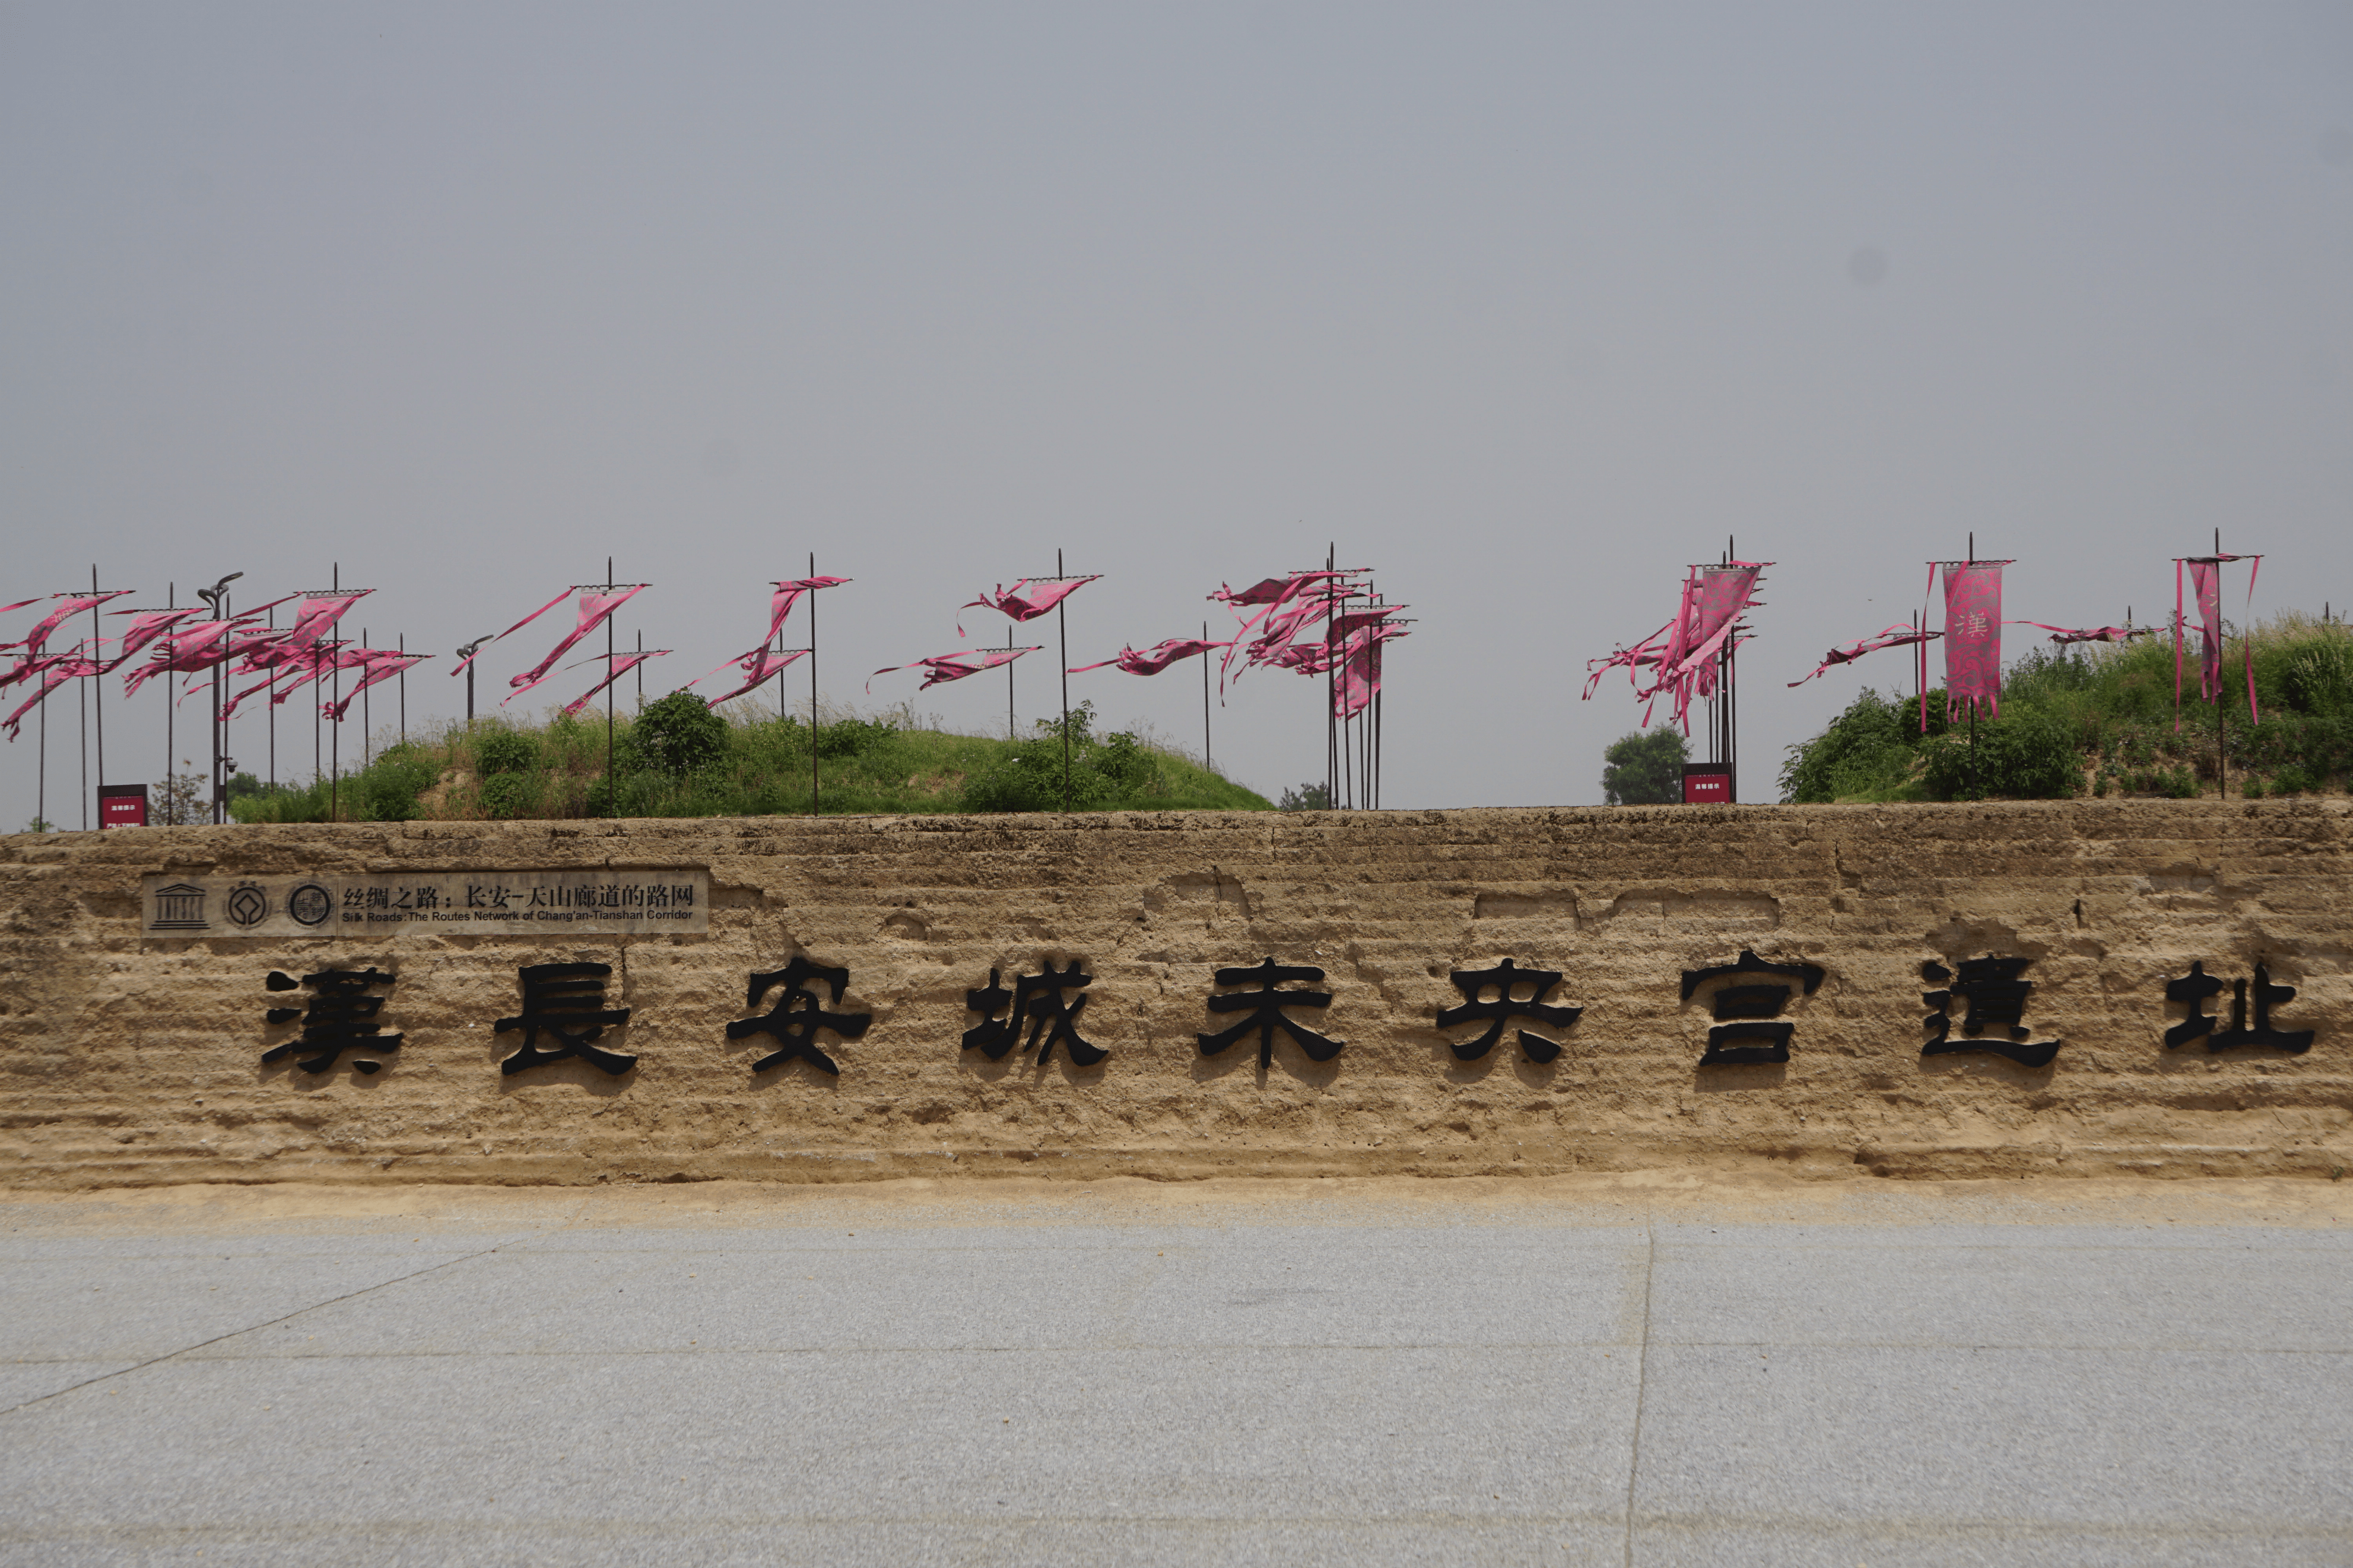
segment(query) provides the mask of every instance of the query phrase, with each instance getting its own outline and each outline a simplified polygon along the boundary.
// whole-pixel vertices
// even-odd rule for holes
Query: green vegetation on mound
[[[2126,646],[2091,645],[2070,652],[2037,647],[2005,671],[2000,720],[1979,720],[1972,749],[1968,721],[1947,726],[1942,688],[1928,692],[1926,734],[1915,697],[1866,690],[1820,734],[1790,749],[1780,777],[1784,801],[1804,803],[2071,797],[2086,794],[2190,797],[2215,789],[2218,767],[2215,705],[2200,698],[2194,634],[2184,645],[2179,731],[2175,726],[2175,653],[2170,637],[2161,634]],[[2253,634],[2259,724],[2247,712],[2245,638],[2232,635],[2226,643],[2221,748],[2228,761],[2231,791],[2252,798],[2340,789],[2353,768],[2353,630],[2289,613],[2262,625]]]
[[[822,718],[814,728],[798,719],[709,712],[691,693],[655,700],[615,726],[610,775],[604,719],[555,716],[536,728],[493,720],[450,727],[438,738],[392,746],[336,784],[232,787],[230,810],[239,823],[324,821],[340,820],[483,819],[801,815],[810,811],[812,753],[825,814],[929,814],[1061,810],[1064,802],[1063,737],[1060,718],[1039,721],[1031,736],[1017,741],[956,734],[914,726],[905,716]],[[1174,751],[1122,732],[1097,736],[1092,702],[1071,713],[1071,808],[1078,810],[1271,810],[1272,803]]]

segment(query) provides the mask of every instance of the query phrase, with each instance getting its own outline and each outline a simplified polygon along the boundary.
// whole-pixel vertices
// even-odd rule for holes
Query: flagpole
[[[363,770],[372,764],[372,707],[371,686],[363,684],[360,693],[363,703]],[[370,630],[363,626],[361,643],[363,649],[370,646]],[[363,667],[363,681],[369,672]]]
[[[1327,761],[1326,809],[1337,809],[1339,783],[1338,743],[1335,725],[1336,685],[1331,660],[1331,640],[1335,583],[1329,574],[1335,570],[1337,542],[1327,541],[1326,591]]]
[[[805,594],[809,605],[808,618],[810,639],[809,664],[811,699],[810,736],[812,765],[812,818],[820,814],[818,759],[817,742],[818,702],[817,604],[817,590],[813,588]],[[816,574],[813,551],[808,553],[808,576],[813,580]],[[779,649],[783,646],[780,630]],[[781,692],[781,674],[778,686]]]
[[[269,782],[274,795],[277,782],[275,773],[275,712],[277,705],[274,691],[265,689],[265,707],[267,711]],[[268,610],[268,628],[274,635],[275,605]],[[275,686],[274,677],[269,685]]]
[[[172,810],[174,826],[179,825],[175,792],[177,761],[175,755],[174,726],[175,704],[173,699],[171,674],[167,671],[163,677],[164,698],[166,707],[166,766],[164,783],[166,808]],[[175,608],[176,583],[167,583],[167,609]],[[164,646],[166,652],[174,651],[174,645],[170,639],[171,626],[166,626]]]
[[[92,706],[96,722],[96,752],[98,781],[102,789],[105,784],[102,703],[103,681],[94,673]],[[90,660],[94,672],[101,668],[103,662],[102,639],[98,604],[93,603],[91,609],[93,630]],[[98,567],[94,563],[91,568],[92,596],[95,600],[100,594]]]
[[[337,727],[330,738],[331,777],[330,822],[336,821],[339,813],[340,754],[340,717],[335,721]],[[338,656],[331,670],[331,701],[340,703],[340,676],[341,661]],[[340,593],[340,563],[332,563],[332,590]]]
[[[1069,724],[1066,608],[1066,599],[1057,602],[1056,608],[1060,645],[1062,736],[1065,767],[1064,808],[1067,813],[1071,807],[1071,741]],[[1064,577],[1063,552],[1057,549],[1057,579]]]
[[[1203,664],[1204,761],[1205,769],[1215,773],[1211,746],[1210,720],[1211,716],[1208,649],[1205,647],[1202,651]],[[1202,622],[1202,641],[1207,644],[1208,623]]]
[[[397,677],[398,688],[401,744],[405,748],[406,743],[405,687],[406,666],[405,660],[405,632],[398,635],[397,649],[403,662]],[[274,626],[274,610],[272,622]]]
[[[614,777],[614,700],[610,675],[615,648],[615,629],[609,605],[605,617],[607,632],[607,664],[608,680],[605,690],[607,700],[607,767],[606,776],[609,816],[617,816],[617,793]],[[608,555],[607,590],[607,598],[611,595],[614,576],[612,560]]]

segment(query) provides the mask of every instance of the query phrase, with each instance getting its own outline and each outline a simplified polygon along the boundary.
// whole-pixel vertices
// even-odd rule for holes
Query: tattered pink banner
[[[581,593],[575,628],[556,645],[534,668],[511,677],[510,685],[514,689],[501,705],[533,689],[544,680],[559,658],[600,625],[620,606],[648,584],[633,584],[616,594],[585,590]]]
[[[123,589],[88,595],[59,595],[60,603],[23,638],[11,643],[0,643],[0,649],[14,647],[22,648],[28,654],[38,651],[51,632],[70,617],[136,590]],[[20,604],[10,608],[26,607]],[[38,603],[36,599],[24,604]]]
[[[1344,720],[1356,718],[1366,709],[1381,690],[1381,648],[1386,642],[1410,635],[1405,627],[1380,626],[1362,628],[1343,640],[1336,668],[1332,700],[1335,715]]]
[[[707,708],[714,709],[763,685],[808,651],[806,647],[776,650],[764,647],[720,666],[689,685],[697,684],[721,668],[734,668],[744,671],[747,679],[738,687],[721,696],[705,700]]]
[[[157,640],[148,662],[131,671],[124,679],[124,696],[133,695],[148,679],[170,672],[190,673],[209,669],[228,658],[227,637],[244,617],[228,620],[215,620],[183,624]]]
[[[568,587],[554,598],[495,636],[484,638],[475,646],[475,652],[458,661],[450,672],[454,677],[464,672],[479,657],[483,649],[527,626],[569,597],[575,589]]]
[[[0,722],[12,742],[17,738],[22,719],[58,686],[69,680],[97,674],[97,666],[92,660],[78,657],[84,644],[78,644],[66,652],[39,661],[27,673],[39,673],[42,679],[33,695]]]
[[[118,666],[144,648],[167,630],[201,613],[197,607],[137,612],[114,612],[118,614],[131,613],[135,616],[121,636],[118,656],[112,664]]]
[[[304,652],[327,634],[357,601],[375,590],[360,590],[306,597],[291,626],[273,636],[266,633],[254,640],[247,656],[248,669],[255,670],[278,668],[295,662]]]
[[[375,658],[367,662],[364,678],[338,700],[322,704],[322,715],[336,722],[343,721],[353,701],[373,686],[393,679],[434,656],[429,654],[407,655],[395,651],[390,656]]]
[[[1026,622],[1046,614],[1080,587],[1099,579],[1100,574],[1048,581],[1023,579],[1008,591],[1000,584],[997,590],[958,607],[989,607],[1006,614],[1015,623]],[[957,628],[959,636],[966,635],[959,618]]]
[[[925,669],[928,675],[918,689],[927,689],[935,685],[960,679],[1005,664],[1030,651],[1041,651],[1041,646],[969,650],[918,659],[910,664],[875,670],[866,685],[870,693],[871,679],[884,673],[919,668]]]
[[[1832,668],[1856,659],[1868,653],[1893,647],[1918,644],[1939,637],[1943,634],[1934,631],[1925,631],[1907,623],[1886,627],[1882,633],[1831,650],[1824,656],[1823,661],[1808,676],[1786,684],[1792,688],[1804,684]]]
[[[772,598],[772,618],[765,640],[773,641],[796,604],[805,594],[853,581],[846,578],[818,576],[776,584]]]
[[[1688,734],[1688,710],[1693,700],[1712,697],[1716,689],[1719,656],[1736,645],[1740,634],[1739,615],[1753,605],[1753,594],[1766,563],[1736,562],[1689,569],[1676,618],[1638,645],[1619,648],[1606,658],[1589,662],[1590,674],[1584,695],[1588,700],[1600,679],[1613,668],[1625,668],[1639,700],[1651,704],[1662,693],[1671,696],[1672,720]],[[1651,670],[1651,685],[1643,688],[1638,671]],[[1646,706],[1642,724],[1650,722],[1651,709]]]
[[[2187,566],[2193,586],[2200,621],[2200,695],[2205,700],[2217,701],[2221,693],[2223,636],[2220,608],[2221,572],[2223,564],[2245,559],[2252,563],[2248,586],[2247,686],[2251,721],[2260,721],[2253,670],[2252,596],[2263,556],[2219,554],[2210,557],[2177,558],[2177,610],[2174,627],[2176,648],[2176,726],[2178,731],[2184,624],[2180,589],[2182,567]]]
[[[1232,644],[1182,637],[1165,640],[1149,650],[1140,652],[1126,646],[1112,659],[1071,668],[1069,673],[1081,673],[1114,665],[1128,673],[1143,676],[1155,675],[1180,660],[1206,653],[1209,649],[1229,647]]]
[[[579,698],[565,706],[563,710],[567,716],[575,716],[593,700],[595,697],[615,683],[624,675],[650,658],[666,655],[672,650],[654,649],[606,656],[612,667],[607,675]]]
[[[1974,710],[1998,718],[2000,674],[2001,571],[2011,561],[1942,562],[1945,590],[1946,688],[1948,722]]]
[[[2026,625],[2053,633],[2049,641],[2061,646],[2095,642],[2115,644],[2126,642],[2132,638],[2154,634],[2159,628],[2153,626],[2111,626],[2094,628],[2069,628],[2026,621],[2010,623]]]

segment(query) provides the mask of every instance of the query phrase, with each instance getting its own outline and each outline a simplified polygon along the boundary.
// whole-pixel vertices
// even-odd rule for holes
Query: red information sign
[[[98,790],[100,824],[100,828],[148,826],[148,786],[143,784],[100,785]]]
[[[1685,804],[1730,804],[1733,798],[1730,765],[1722,763],[1685,764],[1683,771],[1683,800]]]

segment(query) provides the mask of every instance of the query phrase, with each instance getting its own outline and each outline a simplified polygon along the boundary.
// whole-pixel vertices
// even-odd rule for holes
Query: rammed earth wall
[[[1548,1172],[1773,1163],[1805,1172],[1968,1176],[2005,1172],[2330,1174],[2353,1164],[2353,857],[2348,802],[2100,802],[1971,806],[1661,808],[1345,814],[783,819],[142,829],[0,839],[0,1181],[45,1185],[260,1180],[581,1182],[728,1177],[797,1181],[1045,1170],[1075,1175]],[[609,868],[708,871],[708,934],[450,936],[430,927],[349,938],[141,938],[142,878]],[[383,1020],[406,1041],[372,1077],[343,1058],[318,1077],[260,1058],[294,1028],[264,1024],[269,970],[299,975],[333,963],[396,972]],[[617,1079],[575,1060],[502,1077],[520,1041],[490,1026],[517,1010],[519,965],[580,959],[613,964],[609,1000],[633,1015],[601,1043],[638,1061]],[[2031,1037],[2064,1043],[2042,1069],[1982,1054],[1923,1058],[1923,963],[2025,956]],[[1050,960],[1093,973],[1079,1026],[1110,1058],[1093,1068],[960,1050],[967,991]],[[1708,998],[1681,999],[1682,971],[1732,961],[1743,948],[1828,971],[1784,1016],[1796,1026],[1787,1065],[1704,1067]],[[1585,1008],[1550,1066],[1526,1060],[1511,1035],[1484,1060],[1458,1062],[1433,1017],[1461,999],[1447,975],[1508,959],[1567,976],[1549,1000]],[[1326,969],[1330,1008],[1292,1015],[1347,1046],[1321,1066],[1283,1040],[1264,1071],[1252,1044],[1205,1059],[1195,1037],[1233,1021],[1207,1010],[1214,969],[1267,958]],[[862,1039],[819,1038],[839,1077],[797,1063],[754,1076],[769,1037],[730,1041],[751,972],[783,968],[796,952],[849,972],[841,1010],[872,1014]],[[2271,1021],[2317,1034],[2310,1050],[2163,1048],[2182,1011],[2162,991],[2195,960],[2227,984],[2261,963],[2298,994]]]

